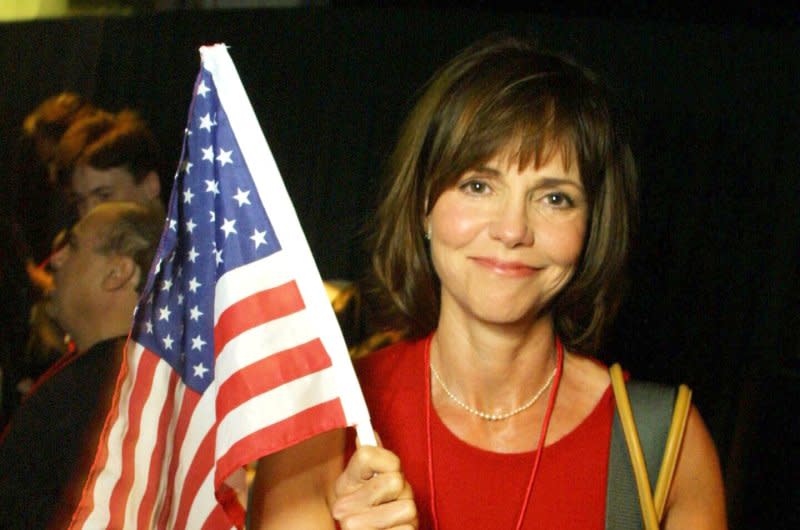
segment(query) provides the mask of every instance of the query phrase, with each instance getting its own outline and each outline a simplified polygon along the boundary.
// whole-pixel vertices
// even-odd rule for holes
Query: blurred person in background
[[[50,300],[51,313],[61,329],[71,336],[75,350],[60,358],[35,384],[10,421],[0,441],[0,527],[9,529],[48,528],[63,528],[80,496],[83,481],[89,469],[111,401],[116,380],[122,361],[122,351],[136,305],[159,241],[163,226],[163,217],[151,208],[131,202],[110,202],[93,209],[66,234],[64,245],[51,257],[54,285]]]

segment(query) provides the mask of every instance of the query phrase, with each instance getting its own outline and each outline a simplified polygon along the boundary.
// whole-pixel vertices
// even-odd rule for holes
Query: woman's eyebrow
[[[584,187],[581,183],[571,179],[558,177],[544,177],[537,183],[541,186],[569,185],[573,187],[577,188],[583,191]]]
[[[472,171],[477,173],[481,173],[488,174],[495,176],[501,176],[502,172],[495,168],[484,166],[480,166],[473,169]]]

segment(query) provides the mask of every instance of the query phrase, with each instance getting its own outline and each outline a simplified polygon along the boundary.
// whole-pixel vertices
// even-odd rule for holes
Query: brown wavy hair
[[[73,173],[77,166],[85,164],[100,171],[122,166],[131,173],[136,183],[141,182],[150,171],[158,172],[160,165],[160,151],[155,137],[145,122],[134,110],[123,110],[115,114],[100,111],[83,119],[75,121],[66,131],[59,142],[56,157],[57,176],[59,184],[67,190],[71,187]]]
[[[372,243],[372,269],[384,325],[399,330],[410,338],[425,336],[437,327],[439,315],[439,283],[430,261],[424,235],[424,219],[442,192],[452,186],[464,172],[482,165],[506,148],[515,147],[520,169],[533,162],[539,168],[558,148],[567,164],[577,163],[589,203],[588,225],[583,250],[575,275],[551,305],[556,331],[568,347],[593,354],[597,350],[603,331],[615,315],[623,292],[625,260],[629,250],[636,213],[636,170],[628,140],[628,128],[604,84],[591,71],[560,55],[539,50],[532,43],[512,37],[492,36],[468,47],[438,71],[428,83],[401,130],[399,140],[389,161],[389,171],[383,201],[378,207]]]

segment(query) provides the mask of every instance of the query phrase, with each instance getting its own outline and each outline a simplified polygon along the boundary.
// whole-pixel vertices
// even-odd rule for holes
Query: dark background
[[[0,25],[0,155],[6,163],[23,118],[41,100],[61,90],[74,90],[106,109],[137,108],[148,121],[165,149],[164,187],[168,190],[177,159],[202,43],[227,43],[285,180],[324,278],[359,278],[366,262],[360,231],[374,207],[378,182],[398,127],[423,82],[456,51],[489,32],[502,31],[533,36],[546,48],[566,52],[605,76],[632,110],[642,190],[641,234],[632,260],[631,291],[605,348],[606,360],[618,360],[637,377],[667,382],[687,381],[719,448],[724,469],[732,528],[800,528],[800,468],[798,423],[800,371],[798,332],[800,208],[800,34],[797,13],[787,9],[693,11],[636,9],[623,3],[610,13],[576,6],[534,11],[515,9],[510,3],[491,10],[478,7],[333,7],[296,10],[175,11],[128,17],[90,17]]]

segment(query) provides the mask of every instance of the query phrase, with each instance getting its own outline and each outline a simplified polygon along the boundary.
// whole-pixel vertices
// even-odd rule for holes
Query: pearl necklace
[[[470,413],[483,419],[489,421],[499,421],[507,419],[529,408],[542,396],[545,391],[551,384],[556,374],[557,366],[542,387],[536,392],[532,398],[522,405],[506,413],[493,414],[481,411],[470,406],[462,401],[451,392],[431,363],[430,366],[431,372],[436,380],[450,399],[458,405]]]
[[[560,383],[563,370],[564,355],[563,346],[560,340],[556,336],[556,365],[554,374],[544,386],[545,389],[552,383],[547,406],[545,410],[534,460],[527,486],[524,500],[520,510],[515,530],[521,530],[524,522],[527,509],[544,450],[544,446]],[[433,446],[431,424],[432,405],[431,394],[430,373],[433,369],[430,359],[430,352],[431,334],[425,344],[424,365],[426,369],[425,378],[425,409],[428,474],[428,484],[430,495],[430,506],[433,525],[433,530],[438,530],[439,526],[436,505],[436,497],[433,460]]]

